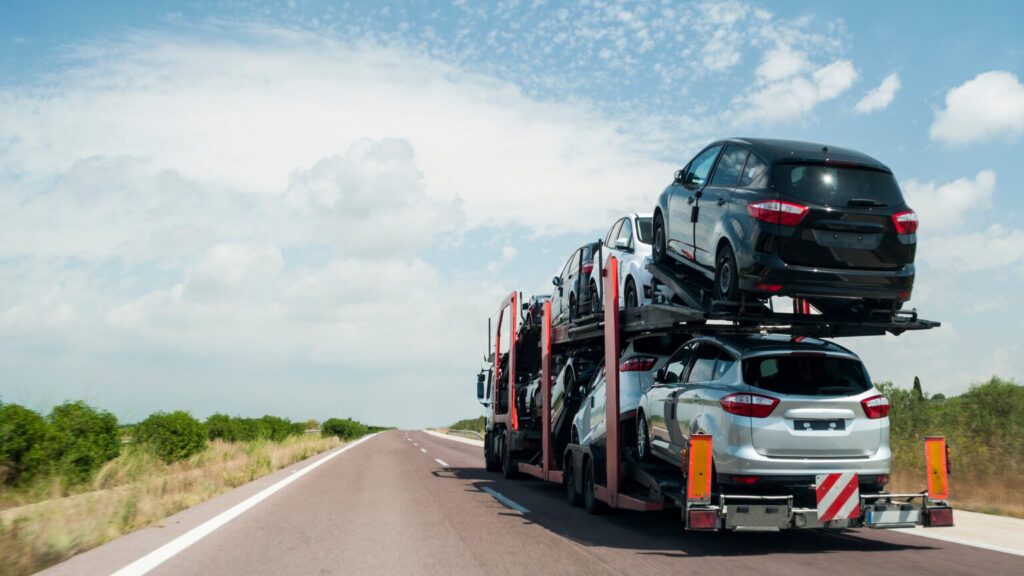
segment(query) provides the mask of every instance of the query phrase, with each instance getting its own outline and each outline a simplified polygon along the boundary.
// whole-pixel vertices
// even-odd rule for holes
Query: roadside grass
[[[1007,474],[972,475],[968,473],[959,473],[954,469],[949,478],[949,502],[954,508],[990,514],[1009,516],[1024,519],[1024,486],[1018,477]],[[886,490],[892,493],[918,493],[927,489],[927,480],[925,470],[911,470],[895,468],[890,476],[891,481]]]
[[[206,450],[183,461],[166,464],[148,452],[131,446],[117,458],[107,463],[89,484],[70,487],[62,478],[49,478],[19,490],[0,489],[0,574],[13,576],[33,573],[139,528],[159,523],[166,517],[289,465],[342,444],[338,437],[292,436],[280,442],[261,441],[232,443],[218,440],[210,442]]]

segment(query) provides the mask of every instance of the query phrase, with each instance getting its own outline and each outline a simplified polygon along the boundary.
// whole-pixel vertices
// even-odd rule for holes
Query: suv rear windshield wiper
[[[847,206],[854,207],[887,207],[888,205],[882,202],[872,199],[856,198],[852,198],[847,201]]]

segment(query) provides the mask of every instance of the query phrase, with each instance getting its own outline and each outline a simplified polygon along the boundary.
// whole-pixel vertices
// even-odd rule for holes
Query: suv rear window
[[[780,394],[831,396],[842,396],[858,394],[870,389],[872,385],[862,363],[858,360],[848,358],[819,355],[779,355],[777,356],[759,356],[743,360],[743,380],[749,385]]]
[[[894,176],[890,173],[865,167],[844,167],[832,165],[798,164],[777,164],[773,169],[773,183],[778,193],[805,201],[828,206],[898,206],[903,204],[904,200]]]

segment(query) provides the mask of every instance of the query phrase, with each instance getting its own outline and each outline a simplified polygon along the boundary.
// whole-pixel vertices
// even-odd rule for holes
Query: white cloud
[[[747,96],[736,98],[731,105],[734,111],[733,122],[740,125],[757,124],[770,125],[785,121],[801,118],[811,113],[818,104],[834,99],[850,88],[859,75],[850,60],[838,60],[812,71],[810,79],[802,75],[770,83],[759,90]]]
[[[885,78],[880,85],[867,93],[856,105],[855,109],[858,113],[865,114],[884,109],[888,107],[901,87],[901,82],[898,73],[894,72]]]
[[[946,235],[930,238],[923,255],[926,262],[936,267],[944,266],[959,274],[965,271],[991,271],[1009,272],[1016,276],[1024,275],[1024,231],[1015,229],[1010,230],[998,224],[993,224],[983,231],[956,235]]]
[[[1014,74],[1004,71],[989,71],[981,74],[948,92],[945,99],[946,108],[938,111],[929,133],[932,139],[951,144],[968,144],[998,138],[1015,139],[1024,134],[1024,87]]]
[[[990,208],[996,184],[996,174],[990,170],[983,170],[973,179],[961,178],[949,183],[938,185],[934,182],[922,182],[912,179],[901,184],[907,202],[919,215],[921,232],[929,236],[947,232],[952,229],[962,228],[972,214],[982,213]]]
[[[795,50],[787,44],[782,44],[766,53],[762,62],[756,71],[759,81],[763,83],[769,83],[783,80],[804,72],[811,68],[811,64],[807,56],[803,51]]]

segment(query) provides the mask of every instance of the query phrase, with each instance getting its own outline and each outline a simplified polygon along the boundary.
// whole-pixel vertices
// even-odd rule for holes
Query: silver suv
[[[890,463],[888,401],[873,385],[859,357],[835,343],[809,338],[775,335],[738,335],[696,338],[681,346],[655,375],[654,383],[642,396],[637,411],[636,453],[643,459],[659,458],[679,467],[691,434],[710,434],[713,438],[713,462],[718,484],[740,486],[746,490],[772,486],[813,484],[814,474],[851,471],[859,473],[863,488],[878,489],[888,481]]]

